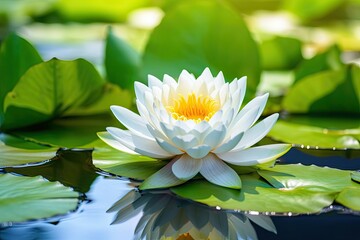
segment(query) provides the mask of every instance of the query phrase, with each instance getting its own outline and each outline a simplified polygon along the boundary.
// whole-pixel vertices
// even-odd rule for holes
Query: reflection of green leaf
[[[147,157],[139,155],[128,154],[112,148],[107,145],[100,140],[96,143],[94,143],[96,147],[93,153],[93,163],[96,167],[108,172],[121,176],[126,177],[143,180],[151,175],[163,167],[167,162],[165,161],[161,161]]]
[[[212,206],[218,206],[222,208],[248,211],[271,212],[313,213],[321,211],[325,207],[330,205],[335,197],[335,193],[328,191],[322,191],[322,188],[311,186],[304,186],[293,189],[285,189],[283,190],[274,188],[259,178],[255,173],[251,175],[241,175],[243,186],[241,190],[234,190],[216,186],[205,181],[194,181],[171,189],[171,191],[180,196],[186,198]]]
[[[350,171],[339,170],[334,168],[311,166],[306,166],[299,164],[290,164],[288,165],[277,165],[274,167],[261,170],[258,171],[259,175],[266,179],[270,184],[277,188],[282,188],[291,189],[301,187],[306,187],[315,186],[320,187],[327,191],[339,192],[343,189],[348,186],[355,185],[351,180]]]
[[[118,122],[111,114],[100,115],[83,117],[59,118],[47,123],[17,130],[12,131],[12,133],[26,140],[42,144],[55,146],[72,148],[82,146],[92,142],[98,138],[96,134],[97,132],[105,130],[106,127],[111,126],[117,126]],[[89,144],[88,147],[92,147]]]
[[[285,110],[292,113],[337,113],[360,114],[360,100],[359,96],[360,87],[358,82],[360,81],[359,66],[353,65],[349,65],[347,68],[339,70],[329,70],[310,75],[297,82],[289,91],[282,102]]]
[[[329,70],[337,70],[341,69],[344,65],[341,60],[341,52],[338,46],[334,45],[328,49],[324,52],[317,55],[310,59],[304,60],[297,68],[295,72],[295,82],[305,77],[318,72]]]
[[[1,45],[0,54],[0,127],[4,121],[3,116],[3,105],[6,94],[13,89],[13,88],[17,83],[22,75],[32,66],[41,62],[42,60],[38,53],[32,45],[24,39],[20,37],[15,34],[10,34],[4,41]]]
[[[42,150],[38,149],[25,149],[17,148],[5,145],[1,140],[0,143],[0,167],[10,166],[14,166],[29,163],[39,162],[51,159],[55,156],[57,149],[53,148],[45,149]]]
[[[360,127],[353,118],[348,119],[334,118],[333,120],[330,118],[323,119],[325,118],[308,117],[307,119],[313,123],[310,125],[306,123],[299,123],[295,121],[279,120],[278,121],[269,133],[268,136],[278,141],[300,145],[309,146],[315,148],[341,148],[339,149],[347,148],[360,149]],[[332,121],[336,123],[331,127],[336,127],[336,124],[340,126],[342,125],[344,128],[337,128],[339,129],[330,128],[326,125],[322,127],[316,126],[316,123],[322,124],[324,120],[331,124]],[[346,128],[347,125],[350,128]]]
[[[42,176],[50,181],[58,181],[66,186],[72,187],[77,191],[83,193],[88,192],[93,182],[98,175],[94,170],[91,163],[91,150],[88,149],[82,150],[77,149],[75,150],[62,149],[57,152],[56,157],[45,163],[31,166],[23,167],[10,167],[4,168],[4,171],[8,173],[14,173],[19,174],[25,176]]]
[[[259,56],[256,44],[252,38],[242,18],[237,13],[217,2],[213,1],[192,1],[184,4],[180,4],[168,11],[159,26],[155,28],[151,35],[144,53],[144,74],[151,74],[157,77],[162,77],[165,73],[171,76],[178,76],[183,68],[198,76],[203,71],[205,67],[209,67],[214,74],[222,70],[226,79],[229,81],[245,75],[248,76],[248,97],[254,94],[258,83],[260,75]]]
[[[297,39],[293,38],[277,36],[277,37],[262,42],[260,46],[262,63],[263,68],[267,70],[287,70],[296,67],[299,62],[303,59],[301,49],[301,41]]]
[[[51,60],[34,66],[27,71],[21,78],[12,91],[7,94],[4,102],[5,120],[1,128],[4,129],[18,128],[49,120],[57,116],[66,115],[69,110],[90,105],[100,97],[104,82],[93,66],[87,61],[80,59],[72,61],[64,61],[53,59]]]
[[[345,189],[337,196],[336,201],[337,202],[345,206],[354,210],[360,211],[360,186],[356,187],[349,187]]]
[[[16,176],[8,174],[4,174],[0,176],[0,222],[18,222],[33,219],[45,218],[60,214],[64,214],[76,208],[78,203],[78,194],[70,189],[65,187],[58,183],[45,181],[40,177],[31,177],[33,178]]]
[[[123,40],[115,36],[111,30],[109,29],[106,41],[105,60],[105,66],[107,74],[107,77],[109,81],[118,85],[125,89],[132,89],[134,85],[134,81],[139,79],[140,56],[138,52],[137,52]]]

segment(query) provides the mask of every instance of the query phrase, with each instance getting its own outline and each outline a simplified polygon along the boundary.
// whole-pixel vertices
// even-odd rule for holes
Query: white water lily
[[[166,74],[162,81],[149,74],[147,86],[139,82],[135,82],[136,103],[140,116],[125,108],[118,106],[111,106],[111,110],[116,117],[128,130],[111,127],[106,128],[109,134],[98,136],[104,141],[111,146],[119,150],[134,154],[139,154],[159,159],[165,159],[170,162],[164,167],[144,181],[140,188],[144,189],[168,187],[181,184],[192,178],[199,173],[211,183],[222,186],[237,189],[241,189],[241,181],[239,176],[227,163],[240,166],[251,166],[272,161],[287,152],[290,148],[290,144],[277,144],[251,147],[265,136],[274,125],[278,117],[276,113],[255,124],[263,111],[269,94],[266,94],[255,98],[248,103],[239,111],[245,95],[246,85],[246,77],[235,79],[230,83],[226,83],[222,71],[214,78],[207,67],[197,79],[185,70],[180,75],[177,81]]]

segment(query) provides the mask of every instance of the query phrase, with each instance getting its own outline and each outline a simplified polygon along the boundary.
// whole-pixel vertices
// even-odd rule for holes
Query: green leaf
[[[320,72],[330,70],[340,70],[344,65],[341,59],[341,52],[338,46],[334,45],[329,48],[325,51],[315,56],[310,59],[303,60],[297,68],[295,72],[295,82],[296,82],[302,79],[307,76]]]
[[[161,161],[147,157],[139,155],[135,155],[122,152],[111,147],[106,144],[99,139],[95,145],[95,149],[93,153],[93,164],[98,168],[107,172],[118,175],[123,177],[127,177],[136,179],[143,180],[147,178],[159,170],[166,165],[167,161]],[[100,135],[107,133],[99,133]]]
[[[265,70],[287,70],[292,69],[297,66],[299,62],[303,59],[301,49],[301,41],[297,39],[286,37],[278,36],[268,40],[263,41],[260,46],[261,57],[262,61],[262,65]]]
[[[276,188],[292,189],[302,187],[321,187],[324,191],[339,192],[345,188],[349,186],[355,185],[350,176],[350,171],[346,171],[332,168],[324,167],[318,167],[314,165],[309,166],[305,166],[300,164],[290,164],[288,165],[277,165],[274,167],[261,170],[258,170],[258,174],[268,181],[270,184]]]
[[[34,219],[46,218],[61,214],[64,214],[75,209],[78,203],[78,194],[70,189],[65,187],[57,182],[49,182],[39,177],[28,177],[14,176],[10,174],[0,175],[0,222],[19,222]]]
[[[356,172],[352,172],[351,175],[352,180],[360,183],[360,172],[358,171]]]
[[[92,65],[88,62],[82,59],[70,61],[64,61],[53,59],[47,62],[41,63],[30,68],[21,78],[12,91],[7,94],[4,104],[5,119],[0,129],[6,130],[23,127],[38,123],[47,121],[58,116],[65,116],[71,110],[89,106],[101,96],[104,81]]]
[[[284,1],[284,8],[297,15],[301,20],[305,21],[309,21],[321,18],[334,11],[343,3],[343,0],[329,0],[325,1],[321,0],[286,0],[288,1]]]
[[[251,97],[255,93],[260,77],[260,70],[259,55],[256,43],[249,32],[243,19],[238,14],[219,2],[213,1],[191,1],[175,6],[168,11],[159,26],[152,32],[144,53],[143,60],[144,67],[143,74],[150,74],[162,79],[164,73],[174,77],[179,76],[180,72],[185,69],[198,76],[206,67],[210,68],[213,74],[223,71],[225,77],[228,81],[244,76],[248,76],[248,92],[247,97]]]
[[[13,166],[30,163],[40,162],[43,161],[48,160],[54,157],[56,154],[57,149],[55,148],[41,149],[25,149],[13,147],[5,145],[1,140],[0,143],[0,167],[4,167]]]
[[[109,126],[119,126],[118,122],[110,113],[101,115],[65,118],[59,118],[43,124],[12,131],[12,133],[28,141],[52,146],[61,147],[73,148],[87,145],[87,147],[91,147],[92,142],[98,139],[96,132],[103,131]]]
[[[305,117],[293,117],[283,120],[279,120],[268,134],[268,136],[277,141],[283,142],[315,148],[330,149],[336,148],[343,149],[360,149],[360,125],[356,118],[319,117]]]
[[[43,61],[40,56],[34,47],[28,42],[24,39],[13,33],[12,33],[2,42],[0,52],[0,127],[4,120],[3,111],[3,107],[5,97],[8,92],[12,90],[19,80],[22,75],[32,66]]]
[[[358,81],[360,81],[359,66],[355,65],[349,65],[347,68],[339,70],[329,70],[313,74],[304,78],[293,86],[283,100],[282,105],[285,110],[292,113],[337,113],[360,114],[360,109],[359,86]]]
[[[241,190],[234,190],[217,186],[205,181],[193,181],[188,183],[171,189],[171,191],[180,196],[186,198],[215,207],[220,207],[226,209],[246,211],[272,212],[283,213],[315,213],[320,211],[325,207],[329,206],[333,201],[335,197],[335,193],[327,191],[323,191],[320,187],[308,186],[304,186],[293,189],[277,189],[272,187],[264,181],[260,180],[257,174],[250,175],[241,175],[243,185]]]
[[[139,80],[140,60],[140,56],[138,52],[129,45],[123,40],[115,36],[110,28],[109,28],[106,40],[105,59],[105,65],[107,76],[108,81],[116,84],[125,89],[133,89],[135,80]]]
[[[360,211],[360,187],[349,187],[345,189],[337,196],[336,201],[337,202],[347,207],[357,211]]]

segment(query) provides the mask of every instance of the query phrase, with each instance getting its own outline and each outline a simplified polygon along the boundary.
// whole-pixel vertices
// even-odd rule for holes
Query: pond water
[[[277,215],[273,216],[254,213],[247,213],[219,210],[178,198],[166,191],[146,192],[140,193],[134,190],[137,183],[98,171],[92,166],[90,150],[64,150],[59,151],[55,158],[44,163],[31,166],[1,169],[5,172],[29,176],[41,175],[51,181],[59,181],[81,193],[81,201],[76,211],[49,219],[28,221],[24,223],[9,223],[0,227],[0,239],[45,239],[49,240],[66,239],[120,239],[125,240],[143,236],[149,239],[159,239],[162,234],[169,236],[173,233],[191,232],[192,236],[196,235],[195,239],[207,238],[216,239],[226,239],[222,237],[233,231],[232,239],[267,239],[342,239],[346,236],[356,236],[358,232],[357,228],[360,224],[360,214],[340,206],[335,205],[325,209],[320,214],[291,216],[285,215]],[[359,151],[325,151],[294,148],[282,158],[280,163],[289,163],[302,162],[307,165],[313,164],[338,168],[356,170],[360,169]],[[191,226],[200,226],[201,232],[192,232]],[[185,234],[182,239],[192,239]],[[106,212],[113,206],[113,210]]]

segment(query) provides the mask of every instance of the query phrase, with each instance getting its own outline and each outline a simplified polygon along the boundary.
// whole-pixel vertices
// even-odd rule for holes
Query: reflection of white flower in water
[[[131,191],[111,207],[107,212],[118,212],[112,224],[124,222],[137,215],[142,211],[143,214],[138,223],[135,230],[134,239],[164,239],[168,238],[173,239],[189,234],[194,239],[257,239],[256,233],[249,219],[260,226],[269,231],[276,233],[276,229],[270,217],[262,215],[253,215],[236,212],[225,211],[219,210],[178,198],[170,194],[164,193],[148,193],[142,196],[138,191]]]
[[[265,136],[270,130],[278,118],[278,114],[274,114],[254,125],[259,118],[266,104],[268,94],[257,97],[252,100],[239,111],[241,105],[244,98],[246,86],[246,78],[236,79],[230,83],[226,83],[221,72],[214,78],[207,67],[198,79],[185,70],[181,73],[177,82],[167,74],[162,81],[150,75],[148,81],[149,87],[139,82],[135,82],[136,102],[140,116],[120,106],[112,106],[111,109],[117,118],[128,130],[111,127],[106,128],[109,134],[99,134],[100,138],[107,143],[117,149],[131,153],[144,155],[160,159],[171,159],[166,166],[144,181],[140,188],[151,188],[168,187],[180,184],[192,178],[199,173],[209,181],[218,185],[237,189],[241,188],[241,182],[238,175],[227,163],[242,166],[251,166],[271,161],[282,155],[289,150],[290,144],[279,144],[251,147]]]

